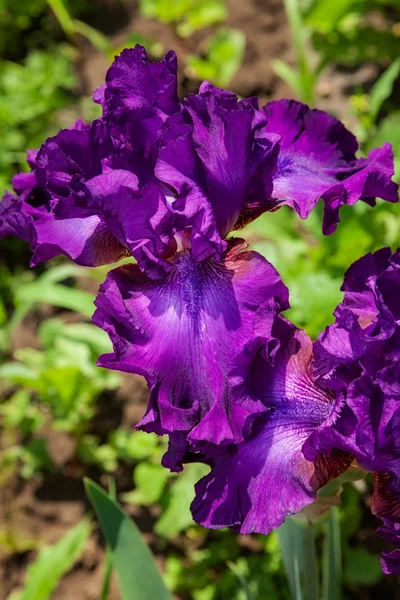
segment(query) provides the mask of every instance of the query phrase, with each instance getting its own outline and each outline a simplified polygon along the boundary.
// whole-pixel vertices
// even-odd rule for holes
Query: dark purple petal
[[[302,446],[309,436],[328,416],[332,407],[332,398],[313,383],[311,371],[312,343],[307,335],[279,317],[272,323],[265,323],[264,336],[250,342],[245,350],[245,362],[252,359],[251,368],[236,377],[235,393],[240,397],[247,397],[262,403],[267,411],[253,428],[251,437],[215,460],[210,473],[196,485],[196,497],[192,505],[194,520],[209,528],[231,527],[243,534],[257,532],[266,534],[281,524],[288,516],[297,512],[315,500],[317,490],[331,479],[339,475],[350,465],[352,457],[340,452],[333,453],[331,457],[319,457],[313,462],[307,461],[302,452]],[[279,344],[269,348],[265,336],[271,335]],[[262,333],[261,322],[257,332]]]
[[[71,213],[75,205],[80,206],[81,210],[86,210],[85,198],[80,199],[81,184],[103,172],[103,160],[113,153],[114,147],[107,126],[98,119],[80,129],[66,129],[59,132],[56,136],[49,138],[41,148],[37,156],[38,178],[46,186],[54,201],[53,203],[59,215],[64,215],[68,218],[76,215]]]
[[[146,50],[137,44],[134,49],[125,49],[114,61],[106,74],[106,84],[96,91],[93,100],[103,105],[103,118],[117,122],[147,119],[157,116],[172,114],[180,109],[177,94],[177,65],[175,52],[170,51],[160,63],[148,61]]]
[[[400,575],[400,549],[397,549],[390,552],[388,551],[383,551],[381,557],[381,567],[383,572],[388,575]]]
[[[6,192],[0,203],[0,239],[11,236],[17,237],[29,243],[31,242],[33,237],[32,216],[25,210],[24,203],[18,198],[13,195],[9,192]]]
[[[168,254],[172,231],[170,214],[171,210],[159,186],[150,184],[139,190],[136,176],[128,171],[115,170],[94,178],[87,182],[86,186],[91,195],[91,204],[97,208],[98,213],[109,230],[114,236],[137,260],[140,267],[148,272],[158,263],[161,268],[162,262],[159,257]]]
[[[251,338],[255,313],[267,298],[276,298],[276,311],[287,307],[287,291],[273,267],[257,253],[240,251],[244,247],[235,245],[228,253],[222,263],[212,258],[197,263],[189,251],[178,254],[174,259],[171,271],[159,281],[151,280],[135,266],[122,267],[110,273],[96,300],[97,309],[93,321],[108,332],[114,344],[114,353],[101,357],[99,364],[105,367],[145,375],[151,391],[148,409],[140,424],[141,429],[158,433],[186,432],[188,442],[195,448],[200,448],[203,442],[214,444],[225,444],[241,440],[246,421],[262,408],[259,403],[243,400],[233,403],[228,375],[236,355]]]
[[[275,167],[278,149],[277,136],[269,137],[260,133],[266,121],[249,101],[238,102],[236,96],[209,86],[203,86],[200,94],[188,96],[183,113],[170,118],[166,123],[159,143],[160,149],[155,171],[158,178],[179,195],[173,206],[174,210],[185,216],[189,222],[210,239],[217,242],[219,237],[223,238],[233,229],[245,223],[269,208],[272,188],[272,172]]]
[[[372,150],[367,159],[357,159],[355,154],[358,146],[355,137],[336,119],[323,111],[311,110],[308,106],[292,100],[281,100],[268,103],[263,110],[268,119],[267,131],[281,136],[278,165],[274,178],[273,197],[277,205],[284,203],[295,209],[302,218],[306,219],[320,198],[324,198],[325,208],[323,230],[326,235],[332,233],[336,227],[340,207],[344,204],[353,204],[360,199],[369,199],[377,197],[393,202],[398,202],[398,186],[390,180],[394,173],[393,154],[390,144],[386,144],[380,149]]]
[[[381,518],[384,524],[377,529],[377,535],[395,545],[400,546],[400,522],[385,518]],[[381,555],[381,568],[385,574],[400,575],[400,549],[396,549],[391,551],[387,550],[384,550]],[[396,501],[400,504],[400,498]]]
[[[115,170],[89,179],[82,187],[82,191],[85,195],[86,209],[80,212],[80,207],[75,207],[75,213],[80,216],[69,218],[53,218],[49,221],[38,220],[35,222],[36,238],[33,245],[34,255],[31,264],[35,265],[61,253],[67,255],[80,265],[93,266],[112,263],[130,254],[137,258],[141,267],[150,269],[160,262],[158,255],[167,252],[169,237],[163,230],[162,221],[167,219],[169,209],[164,196],[159,187],[151,184],[139,190],[137,177],[129,171]]]

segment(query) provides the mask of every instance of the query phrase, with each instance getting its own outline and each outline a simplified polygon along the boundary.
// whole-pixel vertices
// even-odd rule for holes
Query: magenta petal
[[[100,358],[101,366],[142,374],[147,378],[151,392],[148,409],[139,426],[143,429],[160,433],[185,431],[193,447],[200,447],[201,443],[224,444],[243,439],[243,430],[248,419],[261,408],[256,402],[239,400],[236,404],[232,402],[229,375],[235,356],[251,338],[255,313],[266,298],[276,298],[277,310],[287,307],[287,291],[273,267],[261,256],[252,252],[241,252],[241,246],[234,246],[226,256],[223,263],[210,258],[198,263],[189,252],[177,255],[168,274],[157,281],[150,280],[134,266],[123,267],[110,273],[96,300],[97,309],[93,321],[108,332],[114,344],[114,353]]]
[[[390,145],[386,144],[380,149],[372,150],[367,159],[357,159],[355,154],[358,146],[355,137],[336,119],[323,111],[311,110],[308,106],[292,100],[282,100],[268,103],[263,110],[268,118],[267,131],[281,136],[279,157],[273,185],[273,197],[278,204],[285,203],[295,209],[302,218],[306,218],[320,198],[324,198],[325,208],[323,231],[328,235],[335,230],[340,207],[344,204],[352,204],[358,200],[378,197],[393,202],[398,202],[398,186],[390,180],[394,173],[393,154]]]
[[[302,452],[302,445],[331,411],[331,398],[313,383],[311,374],[312,342],[304,333],[298,331],[288,323],[278,319],[271,330],[267,323],[266,331],[270,331],[281,342],[271,364],[267,345],[262,344],[258,350],[252,341],[253,362],[235,393],[260,399],[267,411],[253,428],[251,437],[215,460],[210,473],[196,485],[196,497],[192,505],[193,516],[196,521],[209,528],[231,527],[245,534],[256,532],[267,534],[282,523],[289,516],[315,500],[317,490],[328,481],[344,471],[352,460],[348,455],[338,453],[329,458],[320,457],[314,462],[307,461]]]

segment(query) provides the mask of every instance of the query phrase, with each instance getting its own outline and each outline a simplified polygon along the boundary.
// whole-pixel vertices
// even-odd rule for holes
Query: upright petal
[[[232,401],[229,375],[235,356],[251,338],[255,313],[267,298],[275,299],[277,311],[287,307],[287,291],[273,267],[256,252],[243,252],[243,245],[235,245],[228,251],[222,263],[211,257],[198,263],[189,251],[178,254],[173,261],[171,270],[162,280],[152,281],[134,266],[123,267],[110,273],[95,302],[97,309],[93,321],[108,332],[114,344],[114,353],[101,357],[99,364],[106,367],[145,375],[150,388],[150,400],[146,414],[139,425],[141,429],[158,433],[186,432],[188,442],[196,449],[204,447],[203,441],[212,444],[225,444],[243,440],[243,430],[253,418],[253,413],[264,409],[259,403],[240,399],[236,403]]]
[[[173,206],[174,210],[184,215],[203,233],[215,241],[226,236],[232,229],[245,223],[268,209],[272,187],[272,173],[276,164],[278,136],[263,136],[260,132],[266,121],[250,101],[238,101],[236,96],[210,86],[202,86],[200,94],[189,96],[185,103],[184,111],[168,120],[165,125],[160,142],[159,156],[155,170],[157,177],[179,195]]]
[[[53,206],[57,208],[58,214],[69,217],[78,215],[72,213],[76,205],[82,211],[86,210],[85,200],[81,201],[80,194],[83,183],[103,172],[103,160],[113,154],[114,149],[112,140],[107,126],[99,120],[95,120],[89,125],[79,129],[75,128],[61,130],[57,135],[47,140],[40,149],[37,158],[38,175],[40,179],[47,188],[53,200]]]
[[[358,200],[378,197],[393,202],[398,202],[398,187],[391,179],[394,173],[393,154],[390,145],[386,144],[380,149],[372,150],[367,159],[356,159],[357,142],[355,138],[340,122],[330,115],[320,110],[312,110],[307,106],[293,100],[281,100],[268,103],[263,110],[268,119],[267,131],[281,136],[280,151],[277,170],[274,175],[273,196],[277,206],[284,203],[295,209],[302,218],[306,218],[320,198],[324,198],[325,208],[323,231],[327,234],[332,233],[336,227],[340,207],[344,204],[353,204]]]
[[[107,120],[116,122],[148,119],[161,114],[169,115],[179,111],[180,106],[177,95],[177,65],[175,53],[171,51],[159,62],[148,62],[146,50],[142,46],[136,45],[134,49],[125,49],[114,61],[106,74],[106,84],[95,93],[94,100],[103,106],[103,117]]]

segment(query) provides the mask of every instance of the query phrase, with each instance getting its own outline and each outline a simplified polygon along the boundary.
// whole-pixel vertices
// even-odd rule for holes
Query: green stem
[[[314,532],[312,526],[300,523],[290,517],[277,531],[280,546],[285,570],[293,600],[319,600],[319,576],[317,556],[315,545]]]
[[[306,45],[307,33],[304,25],[298,0],[284,0],[285,9],[288,20],[296,56],[301,88],[301,100],[313,106],[314,102],[314,89],[316,81],[316,76],[311,70],[306,50]]]
[[[319,596],[319,587],[318,564],[315,541],[314,530],[312,525],[308,525],[303,528],[302,545],[303,552],[302,553],[302,565],[304,576],[304,586],[306,598],[310,600],[318,600]]]
[[[340,521],[339,516],[339,511],[338,507],[332,507],[330,513],[328,523],[328,529],[326,537],[324,541],[323,564],[323,600],[340,600],[341,596],[341,573],[342,569],[341,546]]]
[[[58,21],[66,36],[74,41],[75,32],[73,20],[67,10],[62,0],[47,0],[48,4],[55,15]]]

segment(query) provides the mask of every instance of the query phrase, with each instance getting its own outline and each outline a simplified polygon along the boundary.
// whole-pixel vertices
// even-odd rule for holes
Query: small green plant
[[[45,547],[41,550],[37,559],[28,569],[25,584],[22,592],[12,593],[7,600],[48,600],[52,595],[63,575],[69,571],[73,565],[81,556],[84,550],[91,531],[91,526],[89,520],[85,519],[67,533],[54,545]]]
[[[140,9],[141,13],[144,17],[157,19],[166,24],[173,23],[179,36],[186,37],[191,35],[197,30],[226,20],[227,13],[224,0],[178,0],[174,2],[167,0],[140,0]]]
[[[223,88],[228,85],[241,65],[243,59],[245,47],[245,36],[241,31],[228,28],[220,28],[208,42],[205,59],[195,55],[189,55],[187,58],[187,74],[191,77],[208,80]]]
[[[72,67],[75,54],[71,48],[62,44],[49,52],[36,51],[30,53],[22,65],[6,61],[0,61],[0,134],[2,141],[0,152],[0,195],[9,184],[9,180],[16,170],[26,169],[26,158],[24,148],[40,147],[44,131],[49,136],[58,130],[56,112],[71,103],[71,91],[76,87],[77,79]]]

